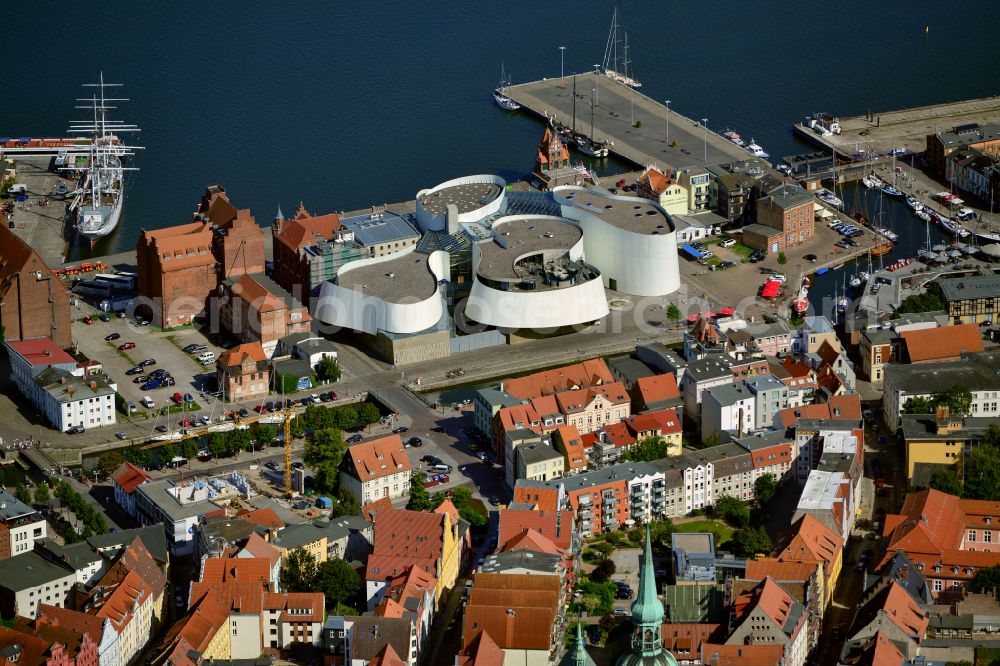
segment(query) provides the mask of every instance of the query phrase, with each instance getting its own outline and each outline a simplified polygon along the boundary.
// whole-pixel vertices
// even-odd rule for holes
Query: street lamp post
[[[561,86],[565,89],[564,66],[564,55],[566,47],[564,46],[559,46],[560,56]]]
[[[595,75],[598,75],[598,77],[595,81],[595,93],[594,106],[599,106],[599,73],[600,65],[595,63]]]
[[[704,132],[704,160],[707,164],[707,118],[703,118],[702,121]]]
[[[671,100],[665,100],[666,110],[667,108],[666,127],[666,139],[669,144],[670,139],[669,134],[670,112],[670,108]]]

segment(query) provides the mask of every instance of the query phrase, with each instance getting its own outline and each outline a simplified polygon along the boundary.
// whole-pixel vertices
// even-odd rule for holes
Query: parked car
[[[183,397],[181,393],[177,392],[176,392],[171,396],[171,400],[175,403],[179,405],[183,403]]]
[[[141,390],[146,391],[155,389],[159,388],[163,385],[161,381],[157,380],[150,380],[140,386]]]
[[[628,609],[619,607],[613,609],[612,615],[618,617],[625,617],[629,615]]]
[[[133,383],[140,384],[149,381],[149,379],[151,379],[144,375],[139,375],[135,377],[134,376]]]
[[[410,446],[418,448],[422,446],[422,440],[418,437],[411,437],[407,442]]]
[[[94,323],[92,318],[88,316],[83,318],[83,322],[87,325],[91,325]]]
[[[72,427],[66,431],[69,434],[80,434],[85,432],[85,428],[81,425],[77,425]]]
[[[175,385],[175,381],[172,377],[168,376],[165,376],[161,381],[163,386],[173,386]]]
[[[118,350],[124,351],[127,350],[135,349],[136,346],[134,342],[126,342],[118,346]]]
[[[768,281],[774,281],[779,282],[783,284],[786,283],[787,279],[785,275],[776,273],[771,275],[768,279]]]
[[[115,435],[119,440],[124,440],[128,438],[127,433],[123,432],[116,432]]]
[[[436,426],[432,428],[432,431],[438,433],[444,433],[446,432],[446,428],[442,426]]]
[[[158,362],[154,359],[150,358],[151,359],[145,359],[141,361],[138,365],[143,368],[151,366],[156,364]]]
[[[162,425],[157,425],[154,429],[158,432],[163,433],[167,433],[168,429],[166,425],[160,424]]]
[[[194,402],[194,400],[193,396],[189,393],[184,393],[183,395],[183,399],[185,403],[190,403]]]
[[[774,269],[766,267],[759,269],[761,274],[774,275],[778,272]]]
[[[121,337],[120,333],[114,332],[113,332],[104,337],[105,341],[112,341],[117,340]]]
[[[364,437],[360,434],[353,434],[345,440],[348,444],[360,442]]]
[[[401,426],[396,428],[391,432],[398,434],[400,434],[408,432],[409,428],[405,426]]]
[[[324,392],[319,395],[321,401],[325,403],[329,402],[333,399],[332,398],[328,392]]]
[[[737,265],[735,262],[726,260],[717,265],[719,269],[726,269],[734,267]]]
[[[107,313],[103,313],[98,316],[99,320],[106,323],[110,321],[110,317]]]
[[[720,247],[725,248],[729,248],[733,247],[736,243],[735,239],[730,238],[724,240],[719,243]]]
[[[126,370],[125,374],[130,376],[143,373],[143,368],[140,366],[136,366]]]

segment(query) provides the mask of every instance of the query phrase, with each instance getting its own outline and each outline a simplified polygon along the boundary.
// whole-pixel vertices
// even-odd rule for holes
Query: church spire
[[[662,625],[664,618],[663,606],[657,595],[649,527],[647,523],[646,528],[645,545],[640,569],[639,588],[636,600],[631,605],[633,631],[631,643],[632,651],[619,657],[617,666],[676,666],[677,662],[672,654],[662,646]]]
[[[574,648],[567,653],[562,661],[562,666],[595,666],[595,662],[590,656],[586,649],[582,631],[583,622],[578,622],[576,626],[576,639]]]

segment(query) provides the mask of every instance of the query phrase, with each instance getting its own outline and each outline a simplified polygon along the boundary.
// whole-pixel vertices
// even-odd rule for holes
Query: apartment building
[[[368,504],[382,498],[397,499],[408,494],[412,469],[402,441],[398,434],[391,434],[386,436],[353,445],[349,447],[340,465],[340,480],[357,498],[361,505]]]
[[[47,538],[47,524],[45,518],[36,511],[5,491],[0,491],[0,561],[32,551],[35,542]]]

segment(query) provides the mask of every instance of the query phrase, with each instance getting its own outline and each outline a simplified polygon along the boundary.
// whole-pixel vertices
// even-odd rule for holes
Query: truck
[[[143,406],[148,409],[153,409],[154,403],[150,396],[143,396],[140,401]]]

